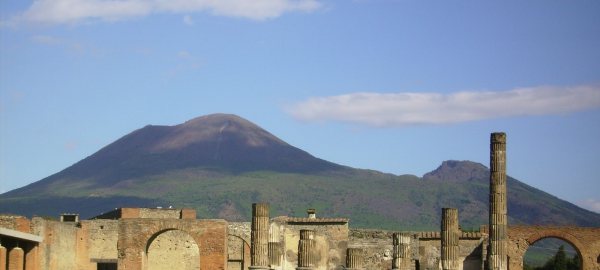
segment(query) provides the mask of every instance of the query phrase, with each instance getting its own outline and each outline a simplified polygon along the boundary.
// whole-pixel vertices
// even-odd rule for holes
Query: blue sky
[[[600,27],[600,1],[408,1],[380,0],[332,1],[307,0],[221,1],[195,0],[160,1],[44,0],[28,1],[0,1],[0,193],[20,187],[64,169],[124,135],[146,125],[175,125],[200,115],[221,112],[237,114],[257,124],[291,144],[321,158],[345,165],[398,174],[423,174],[436,168],[444,159],[469,160],[489,164],[489,132],[504,131],[508,133],[508,173],[530,185],[600,213]]]

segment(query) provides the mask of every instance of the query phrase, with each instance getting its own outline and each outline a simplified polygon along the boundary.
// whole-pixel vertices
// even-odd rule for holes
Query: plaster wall
[[[347,223],[339,224],[315,223],[301,224],[283,224],[279,223],[281,239],[283,243],[283,252],[282,269],[293,269],[297,266],[299,235],[300,237],[300,230],[306,229],[315,231],[315,248],[314,252],[315,260],[315,270],[336,269],[344,269],[346,250],[348,242],[348,227]]]

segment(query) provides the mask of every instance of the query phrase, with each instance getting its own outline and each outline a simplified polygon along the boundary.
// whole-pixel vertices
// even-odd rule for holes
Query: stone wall
[[[204,269],[225,270],[227,263],[226,251],[227,249],[227,222],[224,220],[188,220],[176,219],[121,219],[119,223],[118,256],[118,268],[121,270],[131,270],[146,269],[147,257],[147,249],[154,239],[166,231],[177,230],[184,232],[192,238],[198,247],[199,251],[199,261],[200,269]]]
[[[393,249],[392,231],[363,229],[351,229],[349,235],[349,240],[348,247],[362,248],[364,255],[366,269],[392,269]],[[440,269],[441,245],[441,238],[439,232],[412,232],[411,245],[411,249],[413,264],[411,268],[416,269],[417,265],[422,269]],[[459,269],[468,270],[477,270],[482,269],[482,244],[485,240],[484,235],[477,233],[462,233],[459,242]]]
[[[181,217],[181,213],[180,209],[161,209],[145,208],[141,208],[139,214],[139,218],[165,218],[178,219]]]
[[[90,269],[88,265],[77,265],[86,261],[87,253],[84,246],[79,243],[82,241],[87,240],[75,223],[64,223],[57,221],[46,220],[35,216],[32,220],[32,233],[44,237],[43,242],[39,244],[39,256],[41,269],[52,270],[67,270]]]
[[[379,230],[357,229],[351,229],[349,233],[349,241],[348,246],[351,247],[361,248],[363,251],[364,263],[365,269],[392,269],[392,255],[393,247],[392,236],[393,232],[389,231]]]
[[[81,222],[81,229],[85,235],[87,235],[88,256],[92,262],[116,262],[118,257],[117,247],[118,235],[118,220],[89,220]]]
[[[147,253],[147,260],[148,270],[162,270],[166,269],[189,270],[195,270],[200,269],[200,262],[199,249],[198,245],[192,237],[185,232],[178,230],[168,230],[156,236],[149,245]]]
[[[236,270],[247,269],[250,265],[250,243],[251,239],[250,235],[251,227],[251,222],[228,222],[228,241],[227,248],[228,252],[227,257],[227,270]]]
[[[300,238],[300,230],[311,230],[315,231],[315,241],[316,245],[314,253],[315,263],[315,270],[336,269],[344,269],[345,262],[346,250],[348,243],[348,227],[347,220],[337,220],[331,219],[331,223],[326,219],[314,219],[313,222],[305,219],[283,218],[277,218],[273,221],[279,228],[280,239],[283,249],[283,257],[281,269],[293,269],[297,266],[298,252],[298,246]]]
[[[0,228],[5,228],[17,231],[28,233],[30,233],[30,220],[25,217],[16,215],[0,215]]]

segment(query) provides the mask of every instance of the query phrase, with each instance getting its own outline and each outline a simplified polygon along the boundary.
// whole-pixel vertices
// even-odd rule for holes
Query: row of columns
[[[492,270],[507,270],[507,206],[506,183],[506,133],[491,133],[490,146],[490,183],[489,206],[489,236],[487,254],[487,269]],[[269,253],[279,255],[281,246],[277,238],[269,242],[269,204],[253,204],[252,234],[251,269],[269,269],[268,264],[279,264],[280,256],[271,256],[271,258],[278,258],[269,260]],[[458,270],[460,265],[459,258],[459,239],[461,232],[459,228],[458,210],[454,208],[443,208],[441,226],[441,262],[443,270]],[[412,261],[410,249],[411,234],[405,233],[393,233],[393,252],[392,270],[407,270],[412,268]],[[313,230],[301,230],[298,251],[298,265],[297,270],[308,270],[315,268],[314,253],[315,242]],[[347,248],[346,269],[363,269],[364,258],[360,249],[354,248]]]
[[[269,205],[265,203],[253,203],[252,208],[251,239],[251,265],[248,269],[257,270],[276,269],[281,263],[281,251],[282,247],[279,238],[278,231],[274,230],[269,234]],[[300,230],[300,239],[298,245],[298,265],[297,270],[313,270],[316,266],[316,258],[315,253],[316,249],[315,234],[315,230]],[[362,250],[357,248],[348,248],[346,256],[346,269],[359,270],[363,269],[364,260]]]
[[[268,204],[253,204],[253,216],[251,228],[251,244],[252,248],[251,253],[251,264],[250,269],[276,269],[273,267],[280,266],[281,254],[281,246],[277,232],[271,232],[272,237],[269,237],[269,208]],[[460,232],[458,218],[458,210],[454,208],[444,208],[442,212],[441,233],[441,261],[443,270],[458,270],[460,265],[458,260],[459,256],[459,242]],[[393,253],[392,270],[407,270],[412,269],[411,242],[411,233],[393,233]],[[310,270],[315,268],[315,231],[311,230],[300,230],[300,239],[298,245],[298,265],[297,270]],[[358,248],[348,248],[346,256],[346,269],[358,270],[364,268],[364,262],[363,251]]]
[[[0,242],[0,270],[24,270],[37,269],[37,247],[33,247],[26,255],[25,252],[22,248],[18,247],[14,247],[8,251],[6,247],[2,246]]]

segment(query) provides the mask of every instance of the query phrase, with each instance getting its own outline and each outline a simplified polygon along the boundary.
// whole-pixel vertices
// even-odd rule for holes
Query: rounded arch
[[[151,236],[146,243],[146,250],[145,248],[147,270],[158,270],[162,269],[181,270],[195,270],[200,269],[200,249],[198,244],[194,238],[186,231],[171,228],[158,231]]]
[[[233,234],[228,234],[227,240],[228,244],[227,258],[228,262],[228,269],[247,269],[250,265],[250,247],[249,241],[241,236]]]
[[[577,238],[573,236],[568,233],[561,231],[542,231],[544,232],[537,233],[530,236],[526,239],[529,246],[533,245],[536,242],[542,239],[551,238],[556,238],[564,241],[571,245],[576,251],[579,258],[583,258],[582,255],[582,250],[584,247],[577,239]]]
[[[540,240],[552,238],[561,240],[565,242],[571,246],[576,251],[579,262],[579,268],[583,270],[584,261],[583,263],[584,258],[582,255],[582,250],[583,246],[581,244],[576,238],[569,234],[564,232],[558,231],[545,231],[545,232],[532,235],[526,240],[528,245],[525,249],[526,252],[529,248],[529,247],[533,245]]]

